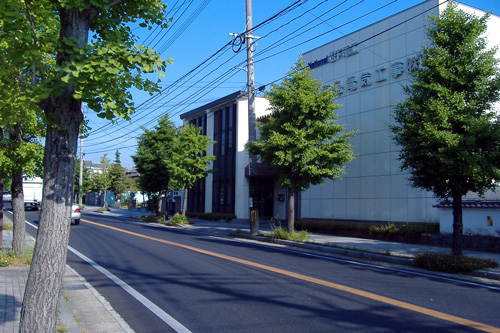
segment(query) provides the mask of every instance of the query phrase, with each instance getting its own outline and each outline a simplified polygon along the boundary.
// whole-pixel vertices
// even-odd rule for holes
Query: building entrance
[[[274,209],[274,179],[266,177],[256,177],[250,179],[250,195],[253,199],[253,205],[258,208],[259,212],[259,219],[269,219],[273,217]]]

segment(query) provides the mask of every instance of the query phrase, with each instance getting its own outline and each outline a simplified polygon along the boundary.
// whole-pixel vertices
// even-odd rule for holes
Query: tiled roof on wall
[[[483,209],[500,208],[500,200],[492,200],[470,199],[468,200],[463,200],[462,204],[462,208],[476,208]],[[453,208],[453,206],[452,201],[448,200],[442,200],[438,205],[434,205],[433,207],[440,208]]]

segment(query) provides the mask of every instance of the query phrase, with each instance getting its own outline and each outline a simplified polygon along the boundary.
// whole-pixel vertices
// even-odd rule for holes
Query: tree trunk
[[[183,196],[183,200],[182,215],[184,216],[186,215],[187,205],[188,194],[188,190],[186,187],[184,190]]]
[[[159,191],[157,196],[156,197],[155,214],[155,215],[159,217],[161,212],[161,203],[162,191]]]
[[[44,155],[43,196],[38,233],[35,249],[26,287],[21,311],[20,332],[56,332],[58,321],[58,313],[63,277],[65,269],[70,227],[70,219],[74,181],[76,151],[79,128],[83,118],[81,110],[81,102],[73,99],[74,87],[68,84],[40,104],[48,120],[53,123],[47,127]],[[78,41],[82,49],[87,43],[88,31],[91,18],[89,12],[72,8],[59,10],[61,25],[61,43],[66,38]],[[72,61],[71,54],[58,53],[56,61],[59,66],[67,61]]]
[[[168,190],[169,186],[168,181],[165,186],[165,220],[168,220]]]
[[[15,170],[12,175],[11,194],[12,198],[13,226],[13,234],[12,249],[15,254],[23,254],[25,250],[25,235],[26,231],[25,224],[24,196],[23,191],[23,170]]]
[[[0,172],[0,215],[0,247],[2,246],[3,230],[3,206],[4,208],[3,191],[4,187],[3,174]]]
[[[462,207],[462,195],[458,193],[453,193],[453,228],[452,251],[452,255],[462,255],[462,240],[463,230]]]
[[[107,208],[108,207],[107,202],[107,179],[106,170],[104,173],[104,197],[103,208]]]
[[[294,189],[290,188],[287,188],[288,197],[287,212],[288,217],[287,230],[290,234],[294,232],[295,212],[295,193]]]

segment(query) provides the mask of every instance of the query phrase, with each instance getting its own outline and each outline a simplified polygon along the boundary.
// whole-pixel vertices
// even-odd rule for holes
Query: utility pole
[[[79,188],[78,203],[81,207],[82,203],[83,189],[82,190],[83,184],[83,137],[80,137],[80,152],[79,179]],[[81,110],[83,114],[84,112],[85,104],[82,101]],[[84,114],[84,118],[85,120],[85,116]]]
[[[254,36],[252,34],[252,15],[251,0],[246,0],[246,27],[247,33],[246,37],[247,43],[247,75],[248,97],[248,109],[249,131],[249,141],[251,142],[256,140],[256,128],[255,105],[255,98],[254,75],[253,50],[253,40]],[[255,159],[250,161],[251,166],[255,166],[251,163],[256,163]],[[250,173],[255,173],[255,169],[252,169]]]
[[[247,75],[248,97],[248,109],[249,143],[256,140],[256,127],[255,104],[254,70],[253,51],[253,33],[251,0],[246,0],[246,24],[247,58]],[[253,208],[253,200],[251,197],[251,190],[250,183],[256,174],[257,157],[253,155],[249,155],[249,199],[251,200],[249,204],[250,208],[250,234],[258,234],[259,230],[258,209],[258,203],[256,202],[257,207]]]
[[[79,164],[80,162],[79,169],[79,194],[78,201],[79,205],[82,205],[82,201],[83,189],[82,190],[83,184],[83,137],[80,137],[80,159]]]
[[[249,135],[248,142],[256,141],[256,127],[255,104],[254,70],[253,54],[254,50],[253,39],[258,38],[253,35],[251,0],[246,0],[246,25],[244,34],[240,34],[230,33],[229,35],[233,36],[233,51],[237,54],[240,50],[242,45],[246,40],[247,56],[247,78],[248,100],[248,131]],[[249,198],[250,220],[250,230],[251,234],[257,234],[259,230],[258,211],[258,205],[254,207],[250,184],[256,175],[257,156],[249,155]]]
[[[0,174],[0,189],[1,193],[0,194],[0,246],[2,246],[3,228],[3,205],[4,207],[3,200],[3,193],[4,185],[3,176],[4,175]]]

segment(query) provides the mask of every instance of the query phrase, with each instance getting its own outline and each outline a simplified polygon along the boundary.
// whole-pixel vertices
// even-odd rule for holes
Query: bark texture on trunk
[[[25,292],[21,316],[21,332],[56,332],[59,300],[65,267],[70,224],[70,212],[72,200],[76,145],[81,118],[79,106],[70,107],[64,109],[60,108],[55,111],[62,120],[58,123],[68,130],[61,130],[48,126],[44,157],[43,198],[41,207],[39,229],[32,263]]]
[[[46,100],[40,103],[48,120],[54,122],[47,129],[44,157],[43,194],[38,234],[31,267],[25,291],[21,313],[20,332],[56,332],[58,320],[58,311],[63,277],[65,269],[70,226],[70,214],[73,190],[77,141],[79,129],[83,116],[80,109],[81,103],[73,98],[74,89],[71,85],[63,86]],[[79,46],[83,47],[87,42],[90,19],[89,12],[72,9],[60,9],[61,31],[61,41],[65,38],[79,40]],[[67,61],[72,61],[71,54],[59,53],[57,57],[57,63],[61,64]]]
[[[3,206],[4,208],[3,199],[3,193],[4,185],[3,178],[3,174],[0,173],[0,196],[1,194],[0,201],[0,246],[2,246],[3,228]]]
[[[462,206],[462,195],[458,193],[453,193],[453,226],[452,247],[452,251],[453,255],[462,255],[462,241],[463,229]]]
[[[14,253],[19,254],[24,253],[25,249],[25,235],[26,231],[25,224],[24,196],[23,191],[23,170],[13,171],[12,177],[11,192],[11,200],[13,216],[13,234],[12,249]]]
[[[188,195],[188,189],[186,188],[184,188],[183,204],[182,211],[182,215],[185,216],[186,214],[187,207]]]
[[[287,213],[288,217],[287,230],[290,234],[294,232],[295,212],[295,192],[293,188],[288,188],[287,190],[288,194],[288,198]]]
[[[169,186],[168,181],[165,185],[165,191],[164,189],[165,197],[165,219],[167,222],[168,218],[168,213],[169,209],[168,204],[168,192]]]

